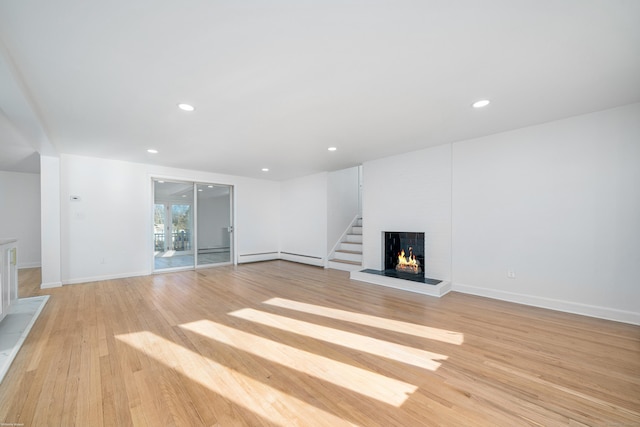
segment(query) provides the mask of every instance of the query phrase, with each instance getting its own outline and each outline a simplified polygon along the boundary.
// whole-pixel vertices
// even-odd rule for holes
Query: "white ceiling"
[[[62,0],[4,0],[0,2],[1,65],[0,90],[9,90],[11,96],[0,95],[0,169],[12,170],[34,150],[102,157],[277,180],[357,165],[365,161],[453,141],[462,140],[640,101],[640,0],[542,0],[304,1],[116,0],[97,2]],[[474,111],[469,104],[484,97],[492,100],[490,107]],[[175,106],[182,101],[196,105],[196,112],[186,114]],[[146,148],[159,149],[159,155],[147,154]],[[327,152],[329,146],[338,146],[337,152]]]

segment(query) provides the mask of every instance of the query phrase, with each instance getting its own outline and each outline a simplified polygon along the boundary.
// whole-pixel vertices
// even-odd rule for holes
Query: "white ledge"
[[[451,282],[442,281],[435,285],[417,282],[398,278],[390,277],[378,274],[367,273],[362,271],[353,271],[349,274],[351,279],[377,285],[384,286],[407,291],[436,297],[440,297],[452,290]]]

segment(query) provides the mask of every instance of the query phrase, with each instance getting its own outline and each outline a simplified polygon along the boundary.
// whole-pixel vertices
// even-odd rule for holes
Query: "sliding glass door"
[[[154,202],[153,209],[154,227],[153,231],[154,271],[190,269],[195,267],[232,262],[232,217],[231,202],[232,188],[228,186],[202,183],[170,181],[153,179]]]

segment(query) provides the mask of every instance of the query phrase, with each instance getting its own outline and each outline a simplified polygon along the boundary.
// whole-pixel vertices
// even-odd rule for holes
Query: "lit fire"
[[[412,247],[409,247],[409,252],[408,257],[405,253],[404,248],[400,253],[398,257],[398,262],[396,266],[396,270],[407,272],[416,273],[420,273],[421,269],[420,264],[416,257],[413,253]]]

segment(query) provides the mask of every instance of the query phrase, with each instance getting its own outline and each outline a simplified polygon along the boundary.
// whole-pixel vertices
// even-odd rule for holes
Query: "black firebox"
[[[418,275],[424,277],[425,247],[425,232],[384,232],[384,267],[385,271],[393,271],[400,275]]]

